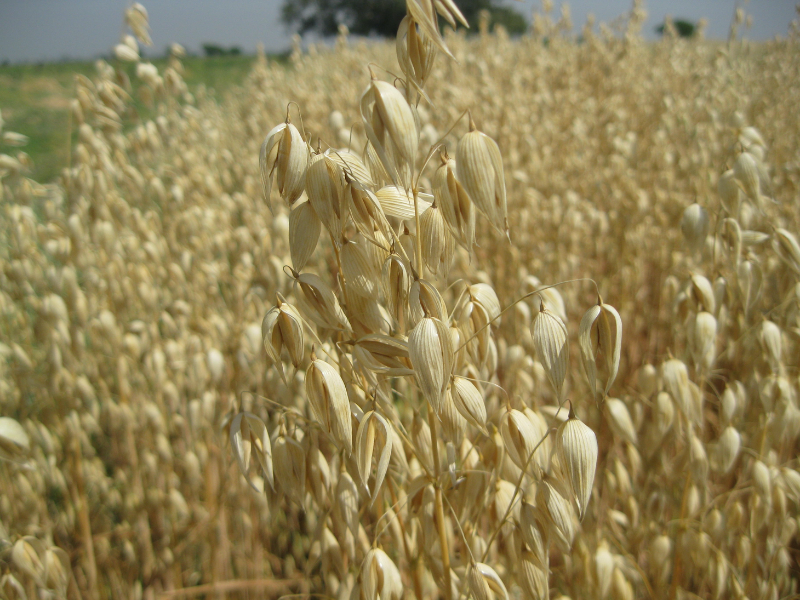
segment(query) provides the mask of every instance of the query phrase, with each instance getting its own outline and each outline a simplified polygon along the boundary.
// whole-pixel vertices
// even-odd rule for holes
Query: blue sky
[[[129,2],[125,0],[0,0],[0,61],[23,62],[93,58],[109,52],[122,33],[122,14]],[[279,21],[281,0],[142,0],[150,15],[154,52],[161,53],[171,42],[178,42],[196,52],[205,41],[227,46],[237,45],[247,52],[253,52],[260,41],[268,51],[280,51],[288,48],[290,35]],[[649,16],[644,32],[651,36],[655,25],[662,22],[665,14],[695,20],[705,16],[709,23],[707,37],[725,39],[735,7],[741,4],[754,20],[753,28],[744,34],[751,39],[762,40],[787,34],[789,24],[794,17],[796,0],[651,0],[645,3]],[[609,21],[630,9],[632,0],[575,0],[569,3],[575,28],[581,28],[588,13],[593,13],[598,21]],[[533,9],[540,6],[540,0],[525,0],[508,4],[529,17]],[[561,2],[554,0],[557,16]]]

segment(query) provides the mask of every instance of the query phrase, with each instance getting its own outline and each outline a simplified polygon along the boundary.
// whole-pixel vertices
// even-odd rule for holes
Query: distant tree
[[[336,35],[340,24],[345,24],[352,33],[359,35],[376,35],[384,37],[394,37],[400,22],[406,13],[405,0],[284,0],[282,11],[282,20],[290,27],[301,33],[313,31],[325,36]],[[523,16],[513,9],[499,4],[499,0],[460,0],[457,4],[472,28],[477,32],[478,12],[484,9],[490,11],[492,24],[500,24],[512,34],[523,33],[528,26]]]
[[[690,21],[682,19],[676,19],[672,23],[678,35],[683,38],[690,38],[695,35],[697,28],[696,24]],[[666,21],[656,27],[655,30],[658,34],[663,36],[666,28]]]
[[[206,57],[229,56],[239,56],[242,52],[241,48],[237,46],[233,46],[229,48],[225,48],[216,44],[204,43],[202,46],[203,52]]]

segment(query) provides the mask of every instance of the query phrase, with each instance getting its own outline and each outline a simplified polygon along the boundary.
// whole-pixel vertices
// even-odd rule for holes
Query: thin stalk
[[[436,416],[430,404],[426,402],[428,412],[427,415],[431,434],[435,481],[435,514],[440,542],[442,557],[442,565],[444,584],[445,589],[444,594],[446,600],[452,600],[452,588],[450,568],[450,560],[448,544],[445,527],[442,495],[442,491],[439,482],[441,468],[438,449],[438,439],[436,429]],[[415,207],[416,205],[416,192],[415,194]]]
[[[406,559],[409,564],[412,574],[415,597],[419,600],[423,600],[422,589],[419,568],[419,558],[412,560],[410,549],[408,545],[406,530],[403,518],[400,514],[398,507],[395,512],[401,532],[404,551]],[[388,487],[393,505],[398,506],[398,500],[391,477],[387,478]]]
[[[418,202],[418,191],[416,187],[414,187],[413,192],[414,203],[415,225],[416,229],[415,238],[415,261],[417,264],[417,268],[420,278],[424,278],[424,264],[422,260],[422,251],[420,222],[420,218]]]
[[[89,511],[88,502],[85,490],[83,474],[82,455],[79,439],[75,435],[72,446],[72,468],[74,480],[74,501],[78,508],[77,513],[81,538],[85,554],[84,556],[89,598],[98,598],[97,581],[97,569]]]

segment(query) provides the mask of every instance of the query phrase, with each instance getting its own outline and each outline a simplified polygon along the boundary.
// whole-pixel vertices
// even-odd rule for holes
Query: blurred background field
[[[0,66],[0,105],[6,129],[21,133],[30,139],[24,150],[32,157],[34,163],[30,174],[31,178],[44,183],[52,181],[67,164],[69,144],[75,144],[77,133],[72,127],[72,137],[68,145],[69,120],[68,115],[69,103],[75,96],[75,78],[77,74],[91,76],[95,71],[95,61],[70,61],[32,64],[7,64]],[[209,57],[191,56],[184,59],[184,78],[191,92],[202,86],[221,100],[232,86],[241,85],[252,68],[255,57],[246,55]],[[145,107],[138,103],[134,105],[141,114],[138,123],[151,116]],[[152,61],[157,68],[163,69],[168,59],[157,59]],[[275,55],[270,58],[279,62],[286,60],[285,55]],[[132,77],[134,67],[126,69]],[[137,123],[136,118],[128,126]]]

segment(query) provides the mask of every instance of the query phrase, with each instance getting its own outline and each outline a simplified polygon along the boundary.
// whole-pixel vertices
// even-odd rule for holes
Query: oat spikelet
[[[315,274],[305,273],[300,274],[293,272],[295,279],[295,294],[300,311],[318,325],[325,328],[349,331],[351,327],[347,318],[330,286]]]
[[[455,406],[458,411],[469,423],[477,428],[486,435],[488,435],[486,428],[486,419],[487,419],[485,402],[481,393],[472,381],[460,376],[454,376],[452,382],[452,395]]]
[[[440,207],[445,220],[451,229],[457,242],[471,254],[475,243],[475,234],[476,212],[474,206],[462,184],[458,180],[456,176],[456,163],[443,152],[441,158],[442,164],[436,171],[433,178],[433,191],[435,200]]]
[[[316,359],[312,351],[312,361],[307,370],[305,379],[306,393],[315,417],[323,427],[349,454],[352,450],[352,426],[350,414],[350,406],[346,388],[340,375],[334,367],[324,361]]]
[[[618,312],[611,306],[599,300],[597,305],[587,311],[581,321],[579,329],[579,341],[583,370],[592,391],[594,399],[597,395],[597,371],[596,358],[598,351],[602,353],[604,360],[604,370],[606,374],[606,381],[602,391],[603,397],[607,395],[618,373],[621,354],[622,323]]]
[[[567,330],[563,321],[554,313],[550,311],[542,303],[542,308],[535,318],[533,326],[533,339],[537,355],[545,369],[546,375],[558,398],[561,402],[564,383],[568,365],[568,345]]]
[[[424,263],[433,274],[441,276],[446,279],[452,262],[455,250],[455,243],[450,231],[447,227],[441,211],[435,203],[425,211],[420,218],[420,235],[422,239],[422,255]]]
[[[570,552],[576,531],[574,519],[574,511],[568,498],[569,494],[563,483],[548,476],[537,486],[536,497],[537,506],[541,508],[548,521],[550,536],[557,544],[563,552]]]
[[[578,507],[578,513],[580,521],[584,517],[592,491],[597,462],[598,452],[597,439],[593,431],[576,417],[574,411],[570,408],[569,418],[559,427],[556,437],[556,446],[560,462],[566,473]]]
[[[423,89],[434,64],[437,52],[436,45],[417,25],[411,16],[406,15],[401,22],[396,35],[396,52],[400,68],[419,93],[424,94]]]
[[[410,188],[410,178],[401,178],[401,172],[410,173],[415,164],[419,137],[414,113],[402,93],[389,83],[373,78],[361,98],[360,105],[363,124],[370,143],[376,151],[381,162],[395,185],[403,185],[406,189]]]
[[[316,248],[321,232],[321,223],[316,213],[308,200],[297,201],[292,207],[289,216],[289,245],[293,268],[299,272],[303,269]]]
[[[520,469],[528,469],[531,465],[538,464],[537,460],[530,458],[542,438],[535,427],[524,413],[516,409],[512,409],[503,415],[500,428],[504,444],[510,458]],[[535,452],[543,454],[543,444]]]
[[[384,296],[389,312],[395,320],[400,331],[406,331],[406,316],[409,304],[408,300],[411,288],[411,278],[405,264],[399,255],[393,253],[385,260],[382,271],[382,281],[384,289]]]
[[[393,562],[385,552],[377,547],[368,551],[362,563],[360,573],[360,600],[400,600],[403,595],[403,582],[399,571]]]
[[[270,131],[261,146],[259,161],[264,198],[272,211],[270,196],[273,182],[276,178],[279,195],[291,206],[303,192],[309,160],[308,148],[296,127],[287,120]]]
[[[538,559],[533,552],[525,550],[519,556],[518,572],[521,585],[527,596],[533,600],[549,600],[548,567],[542,566]]]
[[[9,417],[0,417],[0,460],[12,462],[19,462],[26,456],[30,448],[30,444],[28,436],[22,426],[15,420]]]
[[[335,244],[340,245],[342,230],[345,224],[347,207],[344,194],[345,181],[341,167],[325,153],[316,155],[310,160],[305,178],[306,191],[308,195],[309,201],[320,221],[330,233]]]
[[[509,596],[506,588],[502,581],[494,569],[483,563],[472,563],[469,567],[467,576],[467,580],[470,591],[476,600],[490,600],[494,597],[498,600],[509,600]]]
[[[282,350],[285,348],[295,369],[299,368],[304,355],[304,339],[302,318],[294,307],[284,301],[283,297],[278,293],[277,305],[268,311],[262,322],[262,337],[267,356],[275,366],[285,383],[286,381],[281,358]]]
[[[507,236],[509,232],[506,191],[501,153],[495,141],[485,134],[477,130],[470,117],[470,130],[458,143],[456,157],[458,179],[477,208],[497,231]]]
[[[380,415],[373,411],[368,411],[362,418],[356,435],[356,460],[361,480],[368,492],[370,491],[369,482],[376,442],[379,449],[374,483],[370,495],[371,501],[374,502],[382,485],[388,469],[393,445],[393,438],[390,424]]]
[[[252,454],[254,454],[270,486],[274,490],[273,458],[270,438],[266,427],[262,420],[252,413],[243,412],[236,415],[231,422],[230,431],[231,448],[241,471],[249,485],[259,493],[265,490],[259,490],[250,478],[249,465]]]
[[[451,375],[455,357],[449,328],[439,319],[434,317],[423,317],[411,332],[408,341],[410,358],[417,382],[425,398],[437,414],[441,410],[443,398]]]
[[[304,501],[306,488],[306,453],[302,445],[287,435],[283,425],[272,445],[273,449],[273,461],[274,477],[283,493],[302,507]]]

